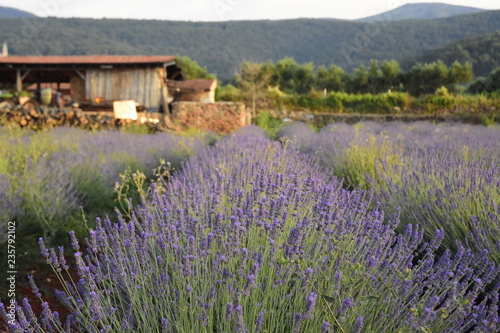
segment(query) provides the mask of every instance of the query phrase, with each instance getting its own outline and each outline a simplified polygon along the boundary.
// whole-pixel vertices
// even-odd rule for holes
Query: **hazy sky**
[[[421,2],[439,2],[488,9],[500,9],[500,0],[456,0],[446,1],[432,0],[428,1],[378,0],[350,0],[346,1],[316,0],[181,0],[174,1],[162,0],[141,0],[137,1],[109,0],[28,0],[0,0],[0,6],[12,7],[32,12],[39,16],[73,17],[149,19],[195,21],[215,21],[238,20],[310,18],[329,18],[352,19],[365,17],[387,11],[408,3]]]

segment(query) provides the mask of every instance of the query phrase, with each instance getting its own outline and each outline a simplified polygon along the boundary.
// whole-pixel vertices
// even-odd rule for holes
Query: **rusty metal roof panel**
[[[93,65],[122,65],[145,64],[154,64],[167,63],[175,60],[175,56],[134,56],[112,55],[89,55],[87,56],[12,56],[0,57],[0,64],[22,64],[45,65],[69,65],[73,64],[78,65],[78,64]]]

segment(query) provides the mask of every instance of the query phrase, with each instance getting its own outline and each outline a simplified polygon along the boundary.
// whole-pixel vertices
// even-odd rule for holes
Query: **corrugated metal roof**
[[[130,64],[143,64],[166,63],[175,60],[175,56],[134,56],[112,55],[91,55],[87,56],[12,56],[0,57],[0,64],[31,64],[40,65],[63,64],[93,64],[97,65]]]

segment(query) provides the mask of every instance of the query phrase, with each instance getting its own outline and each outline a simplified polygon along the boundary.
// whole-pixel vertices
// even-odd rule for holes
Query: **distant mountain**
[[[327,66],[336,65],[349,72],[361,65],[368,65],[371,59],[381,60],[401,59],[419,55],[428,50],[439,48],[466,38],[500,31],[500,11],[488,11],[479,13],[432,20],[415,20],[374,23],[313,19],[270,21],[191,22],[106,19],[77,19],[47,18],[42,20],[43,29],[39,29],[20,20],[0,19],[0,41],[8,42],[10,55],[87,55],[112,54],[135,55],[179,55],[189,57],[222,79],[229,79],[240,69],[243,62],[276,62],[286,57],[292,57],[300,64],[312,62],[317,66],[323,65]]]
[[[413,4],[407,4],[390,11],[384,12],[384,13],[356,20],[362,22],[377,22],[390,21],[414,19],[432,19],[443,18],[466,14],[476,13],[484,11],[483,9],[439,3],[417,3]]]
[[[0,18],[13,18],[32,17],[37,17],[34,14],[24,11],[13,8],[0,6]]]
[[[400,62],[402,68],[407,70],[417,63],[430,63],[441,59],[445,64],[450,65],[455,61],[463,62],[470,62],[473,66],[473,70],[476,76],[481,76],[486,77],[495,69],[500,67],[500,30],[496,32],[473,37],[470,37],[448,45],[427,51],[420,55],[403,59]]]

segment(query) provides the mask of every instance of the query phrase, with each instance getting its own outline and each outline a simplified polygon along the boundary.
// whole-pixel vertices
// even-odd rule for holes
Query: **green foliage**
[[[320,66],[315,72],[313,64],[299,65],[294,59],[285,58],[276,65],[270,62],[264,64],[246,63],[242,68],[242,74],[237,75],[236,80],[240,89],[231,85],[221,87],[218,96],[219,100],[236,101],[243,99],[251,100],[252,108],[288,110],[300,109],[304,110],[328,112],[381,113],[396,113],[413,110],[435,113],[439,111],[451,110],[455,113],[473,113],[499,109],[500,101],[491,93],[487,96],[477,96],[456,94],[458,84],[472,78],[472,69],[469,63],[462,64],[455,62],[450,68],[441,61],[428,64],[418,64],[407,72],[402,72],[397,61],[385,61],[380,65],[374,59],[369,68],[360,65],[352,75],[347,74],[337,67],[332,66],[329,70]],[[487,86],[495,88],[500,79],[500,70],[492,73],[490,77],[481,81],[481,89]],[[471,93],[480,92],[475,82],[467,92]],[[307,71],[308,85],[299,85]],[[336,88],[333,91],[320,87]],[[307,93],[299,93],[307,88]],[[462,85],[461,92],[465,89]]]
[[[279,129],[283,126],[283,122],[280,118],[274,117],[268,112],[260,112],[255,119],[256,125],[264,129],[265,130],[267,135],[271,138],[275,138]]]
[[[411,56],[467,38],[500,30],[500,11],[491,11],[482,13],[422,22],[417,20],[376,23],[366,23],[334,20],[304,19],[276,21],[207,22],[157,21],[102,19],[83,19],[45,18],[40,23],[44,24],[43,29],[33,29],[30,21],[0,19],[0,41],[8,41],[11,54],[22,55],[39,55],[128,54],[178,54],[187,56],[221,79],[229,79],[243,61],[263,62],[270,60],[275,62],[286,57],[292,57],[299,63],[310,63],[328,67],[335,65],[350,71],[362,64],[368,65],[370,60],[400,59]],[[480,62],[479,58],[487,48],[483,47],[475,53],[470,52],[471,58],[451,59],[449,66],[454,60]],[[498,62],[498,52],[488,52],[489,61]],[[423,63],[435,61],[435,58],[419,61]],[[408,67],[415,65],[415,60]]]
[[[347,91],[354,93],[362,93],[367,91],[368,89],[368,82],[369,76],[368,69],[363,65],[362,65],[355,69],[355,70],[352,76],[349,77],[347,87],[348,87]]]
[[[362,66],[358,67],[350,77],[346,78],[347,91],[353,93],[367,93],[374,94],[391,90],[393,90],[399,86],[401,79],[401,74],[399,64],[396,60],[387,61],[383,61],[381,65],[379,65],[378,61],[371,59],[369,67]]]
[[[486,116],[488,115],[483,115],[481,118],[481,123],[486,126],[491,126],[496,125],[497,122],[496,115],[492,115],[491,117]]]
[[[224,86],[218,87],[216,96],[216,100],[221,101],[240,101],[242,97],[241,96],[241,91],[237,88],[234,86],[230,84]]]
[[[122,130],[127,133],[134,134],[153,134],[154,132],[153,128],[150,127],[145,124],[139,125],[141,124],[131,124],[123,127]]]
[[[195,61],[186,56],[182,56],[176,55],[176,61],[179,66],[182,70],[187,79],[209,79],[216,78],[214,74],[209,73],[206,67],[202,67]]]
[[[279,85],[281,90],[287,93],[295,92],[298,93],[303,94],[308,92],[313,84],[314,78],[314,71],[315,65],[311,62],[299,65],[293,58],[286,57],[277,62],[275,66],[270,68],[273,70],[272,81],[271,83],[275,85]]]
[[[455,84],[470,82],[473,78],[472,63],[468,62],[461,64],[457,61],[455,61],[452,65],[450,69],[450,83]]]
[[[309,95],[292,95],[283,99],[286,104],[290,108],[298,107],[314,111],[341,112],[376,113],[389,113],[393,112],[395,108],[406,109],[411,105],[412,101],[411,97],[407,93],[397,92],[391,92],[379,94],[350,94],[343,92],[331,92],[326,97]]]
[[[290,97],[287,101],[291,108],[293,106],[298,106],[309,110],[320,111],[341,111],[343,106],[342,98],[339,98],[340,93],[329,93],[326,98],[308,95],[294,95]]]
[[[394,140],[390,140],[383,136],[378,136],[370,135],[367,139],[363,140],[355,139],[351,143],[345,150],[338,167],[334,171],[336,175],[344,180],[345,184],[353,188],[360,187],[366,189],[376,186],[385,188],[385,179],[393,175],[396,169],[403,166],[402,156],[402,148],[395,144]],[[358,125],[357,132],[358,139],[360,135],[360,128]]]
[[[235,80],[242,91],[245,97],[250,101],[252,108],[252,119],[255,119],[256,115],[256,107],[257,99],[263,96],[268,85],[270,81],[271,75],[269,68],[261,64],[246,62],[242,64],[241,73],[236,74]]]
[[[346,74],[343,69],[337,66],[332,66],[328,69],[324,66],[320,66],[317,71],[314,86],[316,89],[321,90],[325,89],[328,91],[344,91],[344,82]]]
[[[500,66],[493,71],[485,78],[479,78],[475,81],[468,87],[467,92],[476,94],[481,93],[493,93],[500,90]]]
[[[400,81],[400,77],[401,71],[399,63],[395,59],[390,61],[385,61],[381,63],[380,69],[382,73],[381,77],[382,79],[382,85],[381,89],[384,90],[394,89],[399,85]]]
[[[498,56],[500,53],[500,30],[492,33],[466,38],[454,43],[435,49],[427,51],[420,55],[413,57],[408,57],[401,60],[401,64],[404,69],[409,69],[416,63],[429,63],[434,62],[440,59],[446,64],[450,66],[457,61],[461,63],[472,63],[473,71],[476,76],[486,76],[496,68],[500,66],[500,60]]]
[[[448,84],[449,69],[442,61],[438,60],[437,62],[426,64],[417,64],[408,72],[404,76],[403,83],[410,94],[417,96],[424,94],[431,94],[435,92],[437,88]]]
[[[454,85],[470,81],[473,78],[472,67],[470,63],[461,64],[457,62],[454,62],[451,67],[446,66],[443,61],[439,60],[438,61],[426,64],[418,64],[412,67],[410,71],[404,73],[402,81],[405,88],[411,94],[417,96],[424,94],[432,94],[440,87],[446,87],[453,88]]]

